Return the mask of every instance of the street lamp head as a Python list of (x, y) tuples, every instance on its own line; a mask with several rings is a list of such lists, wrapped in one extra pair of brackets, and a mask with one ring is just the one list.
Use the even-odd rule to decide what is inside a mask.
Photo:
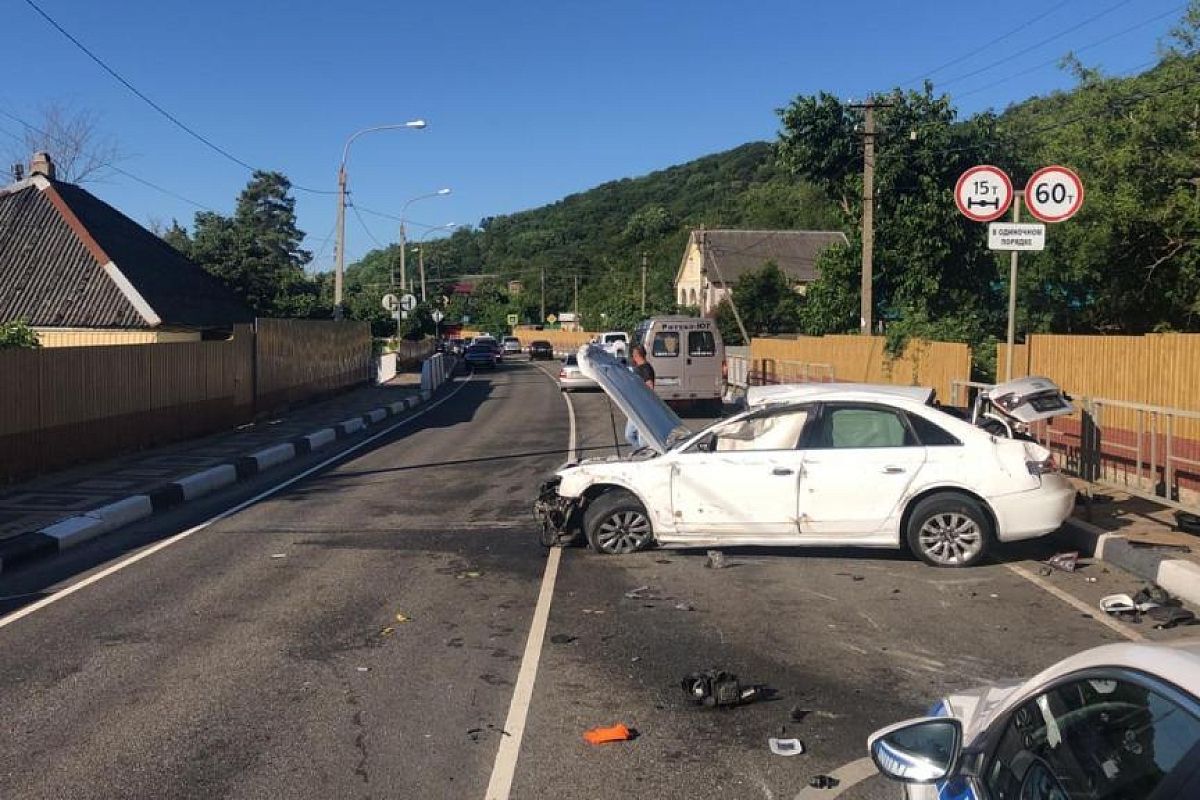
[(427, 122), (422, 119), (417, 119), (405, 123), (405, 127), (410, 128), (418, 129), (422, 129), (427, 126)]
[(449, 188), (444, 188), (437, 190), (436, 195), (442, 196), (451, 194), (452, 190)]

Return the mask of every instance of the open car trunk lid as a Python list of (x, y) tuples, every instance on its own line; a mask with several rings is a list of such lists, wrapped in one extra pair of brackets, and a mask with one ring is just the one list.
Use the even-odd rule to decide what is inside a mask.
[(644, 442), (659, 453), (665, 453), (673, 443), (690, 433), (676, 413), (648, 387), (637, 374), (601, 346), (596, 344), (585, 344), (578, 350), (577, 359), (581, 372), (596, 382), (637, 428)]
[(1039, 376), (1031, 376), (998, 384), (987, 391), (987, 397), (993, 406), (1016, 421), (1025, 425), (1059, 416), (1070, 415), (1074, 409), (1069, 399), (1061, 389), (1050, 379)]

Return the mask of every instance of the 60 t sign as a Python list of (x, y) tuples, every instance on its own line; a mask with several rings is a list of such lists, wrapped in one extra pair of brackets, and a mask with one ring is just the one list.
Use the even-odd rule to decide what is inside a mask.
[(1080, 178), (1068, 168), (1056, 165), (1042, 168), (1033, 174), (1027, 182), (1024, 194), (1025, 205), (1033, 216), (1043, 222), (1052, 223), (1064, 221), (1074, 215), (1082, 205), (1084, 198), (1084, 190)]

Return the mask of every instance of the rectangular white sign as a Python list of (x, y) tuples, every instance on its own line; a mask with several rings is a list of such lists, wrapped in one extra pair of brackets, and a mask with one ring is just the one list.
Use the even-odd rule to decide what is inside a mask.
[(1045, 249), (1046, 233), (1046, 225), (1033, 223), (1029, 224), (1022, 223), (992, 222), (989, 226), (988, 248), (993, 250), (1008, 251), (1041, 251)]

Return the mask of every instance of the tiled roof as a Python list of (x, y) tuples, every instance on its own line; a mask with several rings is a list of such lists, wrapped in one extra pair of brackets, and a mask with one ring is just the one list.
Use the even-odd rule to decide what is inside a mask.
[(847, 237), (839, 231), (795, 231), (710, 230), (692, 232), (692, 241), (696, 242), (702, 233), (708, 238), (704, 265), (710, 283), (735, 283), (742, 274), (758, 269), (768, 262), (773, 262), (794, 281), (811, 282), (817, 279), (816, 260), (820, 253), (830, 245), (848, 245)]
[(78, 186), (37, 176), (0, 190), (0, 322), (19, 318), (34, 326), (92, 328), (221, 327), (252, 320), (253, 314), (226, 286), (149, 231)]

